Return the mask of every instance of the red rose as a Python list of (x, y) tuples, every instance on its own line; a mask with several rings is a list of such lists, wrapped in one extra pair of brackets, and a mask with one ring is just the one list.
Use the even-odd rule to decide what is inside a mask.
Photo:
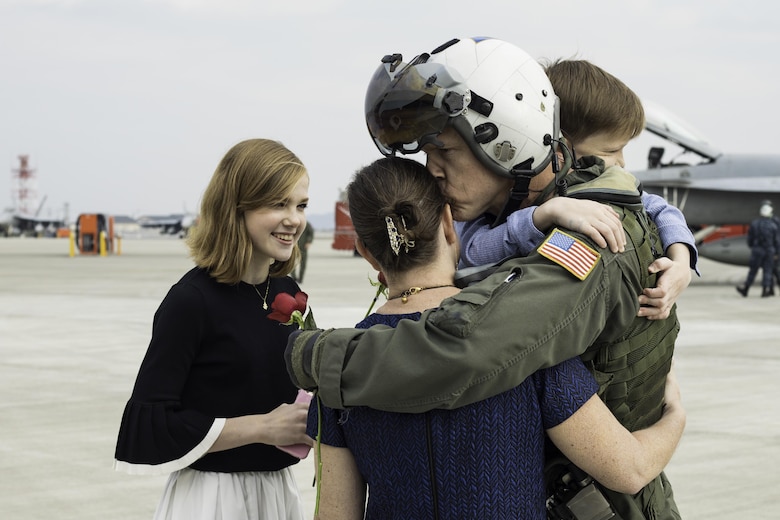
[(278, 293), (271, 304), (272, 311), (267, 318), (287, 324), (291, 324), (293, 315), (297, 310), (301, 317), (306, 310), (308, 297), (306, 293), (299, 291), (294, 297), (288, 293)]

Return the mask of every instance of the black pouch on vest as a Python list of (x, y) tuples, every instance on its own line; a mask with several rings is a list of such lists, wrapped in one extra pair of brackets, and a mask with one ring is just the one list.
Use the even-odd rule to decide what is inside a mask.
[(560, 475), (555, 478), (548, 489), (549, 495), (546, 504), (548, 512), (548, 519), (553, 520), (619, 520), (619, 516), (615, 512), (607, 500), (595, 484), (592, 478), (574, 465), (558, 466), (561, 470)]

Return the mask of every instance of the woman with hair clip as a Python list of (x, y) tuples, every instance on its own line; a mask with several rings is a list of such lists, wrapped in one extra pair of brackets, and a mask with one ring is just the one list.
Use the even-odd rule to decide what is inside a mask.
[(282, 357), (288, 336), (296, 327), (288, 321), (291, 301), (302, 314), (306, 309), (306, 296), (289, 276), (299, 255), (296, 243), (306, 224), (309, 178), (303, 163), (279, 142), (255, 138), (235, 144), (221, 160), (203, 196), (199, 221), (188, 238), (189, 251), (196, 265), (171, 288), (155, 314), (151, 340), (122, 419), (115, 454), (115, 468), (135, 474), (171, 473), (154, 518), (191, 520), (204, 519), (301, 519), (305, 517), (291, 466), (300, 460), (274, 447), (313, 442), (305, 433), (308, 404), (294, 402), (297, 390), (288, 378)]
[[(419, 414), (401, 414), (360, 407), (340, 410), (311, 406), (307, 431), (314, 437), (321, 431), (318, 518), (346, 520), (368, 518), (505, 518), (546, 519), (546, 497), (543, 479), (545, 434), (577, 465), (609, 488), (633, 493), (661, 472), (671, 456), (682, 434), (685, 418), (675, 377), (668, 377), (664, 415), (653, 427), (632, 433), (623, 428), (597, 396), (598, 385), (578, 357), (540, 371), (509, 392), (454, 410), (435, 410)], [(420, 162), (389, 156), (358, 171), (347, 189), (350, 212), (357, 234), (356, 249), (387, 280), (388, 301), (356, 326), (361, 329), (375, 325), (402, 326), (404, 320), (419, 320), (422, 313), (459, 291), (453, 284), (459, 248), (450, 208), (436, 181)], [(383, 361), (377, 358), (374, 377), (383, 377)], [(437, 374), (419, 373), (419, 377), (435, 381)]]

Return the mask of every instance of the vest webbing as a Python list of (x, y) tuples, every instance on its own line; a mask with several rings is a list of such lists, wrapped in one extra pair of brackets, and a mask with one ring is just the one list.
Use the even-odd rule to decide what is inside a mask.
[[(675, 307), (666, 320), (649, 320), (643, 317), (637, 317), (622, 339), (611, 343), (594, 344), (582, 355), (582, 359), (593, 372), (600, 386), (599, 395), (622, 424), (631, 431), (644, 428), (661, 418), (666, 376), (670, 370), (675, 340), (680, 329)], [(657, 231), (644, 213), (624, 208), (614, 208), (621, 213), (627, 237), (634, 245), (644, 268), (641, 285), (648, 287), (655, 286), (655, 276), (647, 272), (647, 268), (656, 256)]]

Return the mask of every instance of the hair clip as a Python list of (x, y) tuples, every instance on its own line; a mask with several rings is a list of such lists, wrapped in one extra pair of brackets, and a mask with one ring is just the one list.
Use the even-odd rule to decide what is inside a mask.
[[(400, 247), (403, 243), (406, 254), (408, 253), (410, 248), (414, 248), (415, 242), (407, 239), (406, 236), (399, 233), (391, 216), (386, 216), (385, 219), (391, 248), (396, 256), (398, 256), (400, 252)], [(400, 217), (405, 232), (407, 231), (405, 222), (403, 217)]]

